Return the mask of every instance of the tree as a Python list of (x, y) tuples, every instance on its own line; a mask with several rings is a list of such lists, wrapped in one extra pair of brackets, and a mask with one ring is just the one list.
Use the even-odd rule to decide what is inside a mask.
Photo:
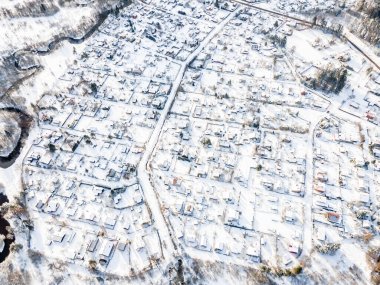
[(313, 26), (315, 26), (317, 22), (317, 16), (314, 16), (313, 19), (312, 24), (313, 22)]
[(91, 83), (90, 86), (92, 93), (95, 94), (97, 93), (97, 87), (96, 83)]
[(201, 140), (202, 145), (205, 147), (210, 147), (212, 143), (211, 142), (210, 138), (206, 137), (203, 137)]
[(347, 69), (340, 69), (337, 71), (337, 75), (336, 80), (337, 81), (336, 86), (334, 92), (337, 94), (342, 90), (345, 85), (347, 78)]
[(51, 152), (55, 152), (56, 148), (57, 147), (53, 144), (51, 143), (50, 142), (48, 146), (49, 148), (50, 153)]
[(320, 89), (324, 91), (330, 92), (334, 92), (336, 94), (340, 93), (340, 92), (344, 87), (346, 83), (348, 74), (346, 66), (334, 67), (330, 64), (322, 68), (317, 74), (316, 78), (306, 78), (306, 82), (311, 88), (316, 89)]
[(319, 26), (323, 27), (321, 28), (326, 28), (327, 26), (327, 21), (325, 17), (321, 17), (319, 20)]
[(285, 36), (281, 37), (276, 34), (274, 35), (270, 35), (269, 38), (271, 39), (273, 43), (278, 45), (278, 46), (282, 47), (282, 48), (286, 46), (287, 41), (287, 37)]

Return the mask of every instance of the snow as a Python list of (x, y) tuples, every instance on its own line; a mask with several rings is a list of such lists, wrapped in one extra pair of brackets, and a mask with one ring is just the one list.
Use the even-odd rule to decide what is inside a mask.
[[(39, 108), (35, 124), (16, 163), (0, 172), (0, 178), (11, 201), (23, 190), (26, 194), (27, 209), (34, 224), (28, 247), (26, 238), (21, 240), (25, 247), (43, 253), (47, 261), (67, 261), (64, 283), (71, 284), (82, 278), (94, 278), (88, 269), (94, 261), (99, 272), (124, 277), (142, 273), (152, 285), (168, 281), (166, 272), (177, 256), (183, 258), (185, 267), (195, 259), (210, 264), (210, 277), (218, 263), (239, 268), (238, 276), (246, 268), (258, 269), (262, 265), (290, 269), (309, 260), (304, 270), (313, 278), (331, 278), (335, 284), (343, 284), (340, 273), (367, 284), (371, 274), (366, 259), (366, 250), (380, 241), (376, 235), (368, 245), (362, 239), (369, 232), (377, 233), (378, 186), (376, 162), (369, 143), (376, 140), (377, 126), (364, 115), (376, 95), (370, 95), (376, 84), (376, 71), (368, 71), (370, 64), (353, 46), (313, 28), (294, 28), (293, 21), (241, 6), (231, 12), (207, 3), (184, 1), (154, 1), (138, 2), (121, 11), (119, 16), (111, 15), (94, 35), (78, 46), (63, 41), (52, 53), (37, 58), (44, 68), (17, 89), (17, 96), (24, 98), (30, 112), (34, 113), (32, 104)], [(74, 7), (45, 19), (12, 19), (3, 33), (7, 40), (0, 49), (32, 43), (37, 33), (36, 41), (46, 41), (63, 26), (77, 27), (82, 20), (90, 19), (93, 11), (86, 8), (73, 18)], [(313, 76), (317, 70), (329, 63), (339, 66), (346, 55), (349, 69), (347, 84), (338, 96), (303, 86), (303, 76)], [(332, 256), (319, 253), (315, 248), (328, 243), (340, 243), (340, 249)], [(277, 47), (266, 33), (288, 35), (286, 48)], [(5, 33), (15, 33), (26, 22), (22, 43)], [(213, 282), (226, 283), (235, 278), (226, 271)], [(39, 30), (39, 24), (60, 22), (65, 21), (50, 30)], [(307, 1), (313, 7), (330, 7), (332, 2)], [(281, 0), (259, 5), (270, 8), (280, 4)], [(278, 284), (289, 284), (290, 278), (278, 278)], [(375, 219), (358, 216), (367, 212)], [(357, 266), (361, 271), (356, 277), (354, 270)], [(298, 5), (294, 0), (288, 8)], [(34, 33), (28, 29), (36, 25)], [(39, 268), (47, 267), (45, 261)]]

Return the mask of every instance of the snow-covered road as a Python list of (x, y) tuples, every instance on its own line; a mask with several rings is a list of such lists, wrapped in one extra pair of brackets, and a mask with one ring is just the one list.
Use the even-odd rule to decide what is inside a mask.
[(148, 163), (151, 156), (162, 132), (164, 123), (173, 103), (179, 87), (188, 66), (198, 55), (205, 47), (240, 10), (239, 7), (214, 28), (202, 42), (196, 50), (191, 54), (189, 56), (186, 61), (181, 64), (181, 68), (173, 85), (166, 104), (148, 143), (147, 143), (145, 152), (138, 167), (138, 178), (144, 194), (146, 201), (152, 212), (152, 216), (155, 222), (155, 226), (159, 231), (161, 239), (166, 244), (168, 253), (178, 254), (175, 244), (171, 236), (168, 225), (161, 211), (161, 206), (156, 193), (151, 182)]
[(315, 130), (321, 120), (321, 119), (325, 117), (325, 113), (320, 113), (320, 115), (316, 117), (313, 117), (309, 131), (308, 138), (308, 147), (306, 157), (306, 169), (305, 188), (304, 203), (305, 201), (304, 218), (304, 235), (303, 242), (304, 240), (302, 255), (307, 255), (311, 253), (312, 247), (313, 225), (312, 209), (313, 193), (314, 169), (313, 161), (314, 153), (314, 138)]

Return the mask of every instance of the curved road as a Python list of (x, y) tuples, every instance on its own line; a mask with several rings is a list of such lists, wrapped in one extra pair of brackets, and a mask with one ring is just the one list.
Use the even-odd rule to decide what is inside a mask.
[(138, 167), (138, 179), (143, 191), (147, 203), (151, 209), (153, 218), (155, 222), (155, 225), (159, 232), (161, 240), (165, 242), (168, 252), (171, 253), (178, 254), (177, 247), (169, 230), (169, 226), (161, 211), (161, 206), (156, 192), (153, 187), (151, 179), (148, 170), (148, 163), (162, 132), (163, 126), (167, 116), (171, 108), (180, 85), (186, 70), (188, 66), (198, 55), (212, 39), (215, 36), (220, 32), (223, 28), (240, 10), (239, 7), (215, 27), (207, 36), (193, 53), (188, 57), (186, 61), (181, 64), (181, 68), (173, 85), (167, 101), (149, 141), (146, 146), (146, 149)]

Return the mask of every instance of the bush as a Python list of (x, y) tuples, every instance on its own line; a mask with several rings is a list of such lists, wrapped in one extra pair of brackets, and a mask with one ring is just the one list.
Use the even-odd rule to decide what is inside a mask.
[(12, 243), (10, 247), (10, 250), (13, 252), (17, 252), (23, 248), (23, 245), (22, 244)]
[(339, 248), (340, 250), (340, 247), (341, 245), (337, 243), (329, 243), (322, 245), (318, 245), (316, 246), (316, 250), (320, 253), (325, 254), (334, 255)]
[(365, 243), (369, 243), (370, 239), (371, 241), (374, 236), (372, 233), (368, 232), (366, 233), (364, 233), (362, 237), (362, 238)]
[(357, 219), (358, 219), (362, 220), (366, 218), (369, 213), (368, 210), (364, 209), (358, 209), (360, 210), (356, 211), (356, 214), (355, 212)]
[(88, 261), (88, 266), (90, 270), (95, 270), (97, 266), (97, 261), (91, 259), (91, 260)]
[(202, 145), (205, 147), (210, 147), (212, 144), (210, 138), (206, 137), (203, 137), (201, 140)]
[(263, 264), (260, 266), (260, 270), (264, 272), (270, 272), (270, 270), (271, 270), (269, 266)]
[(31, 260), (33, 264), (37, 265), (41, 263), (44, 256), (43, 255), (41, 252), (31, 249), (28, 250), (28, 255)]
[(298, 265), (294, 267), (293, 267), (291, 271), (292, 271), (292, 275), (297, 275), (301, 273), (303, 269), (302, 265), (298, 264), (300, 265)]
[(272, 267), (265, 265), (261, 265), (260, 267), (260, 271), (265, 273), (269, 273), (279, 277), (284, 276), (295, 276), (301, 273), (303, 269), (303, 265), (299, 264), (292, 268), (290, 268), (284, 269), (280, 267)]

